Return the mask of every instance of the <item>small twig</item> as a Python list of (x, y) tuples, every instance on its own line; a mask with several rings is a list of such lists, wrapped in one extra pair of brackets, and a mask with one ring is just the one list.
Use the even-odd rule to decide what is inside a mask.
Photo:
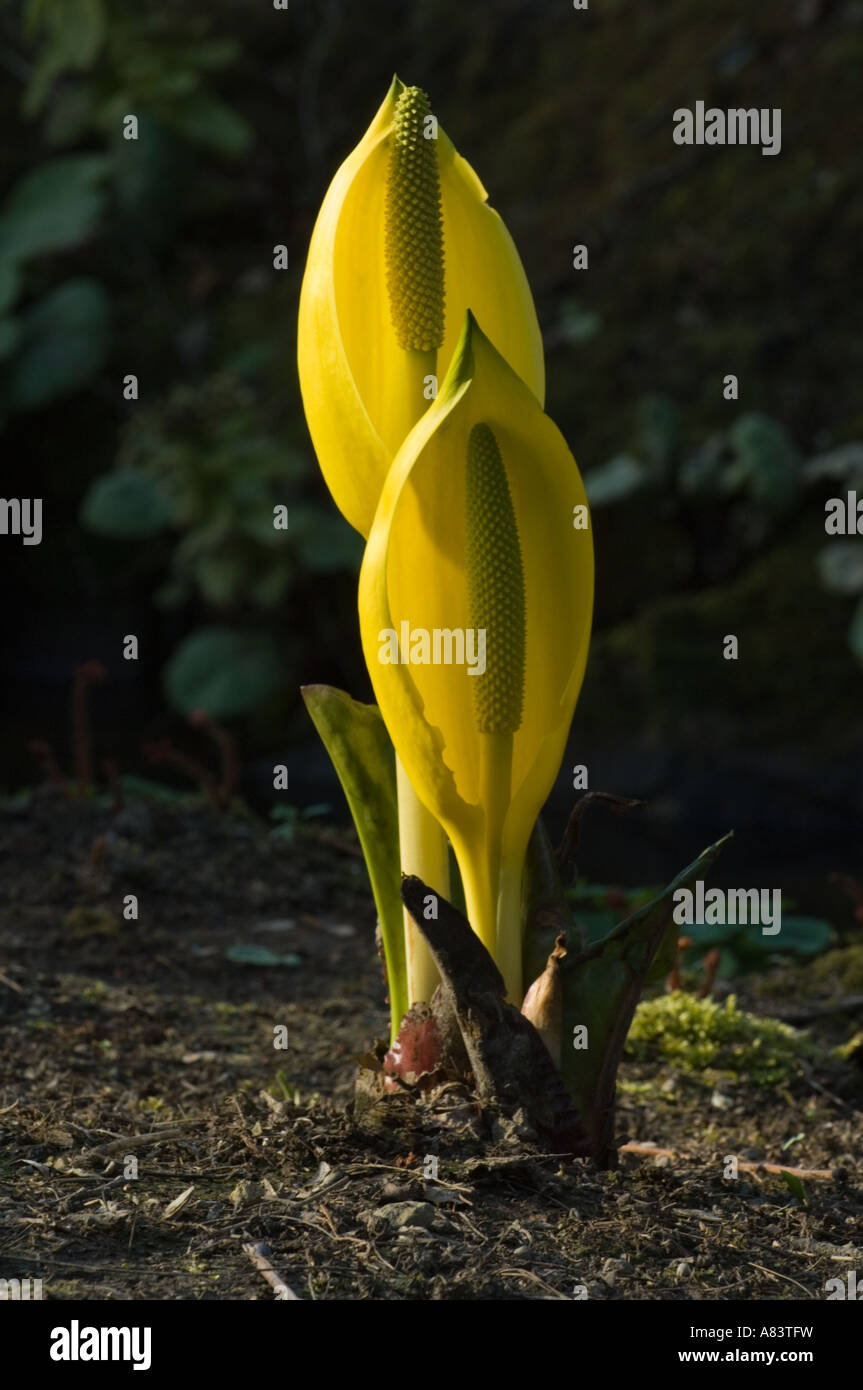
[(673, 963), (667, 982), (668, 993), (674, 993), (680, 989), (681, 981), (681, 952), (691, 946), (691, 938), (682, 936), (677, 939)]
[[(831, 1180), (836, 1178), (835, 1171), (828, 1169), (810, 1169), (789, 1167), (785, 1165), (764, 1162), (748, 1161), (737, 1157), (736, 1162), (738, 1170), (756, 1174), (761, 1172), (779, 1175), (785, 1173), (803, 1180), (808, 1179)], [(627, 1153), (655, 1158), (664, 1157), (681, 1160), (692, 1160), (693, 1155), (686, 1153), (656, 1146), (647, 1143), (629, 1142), (618, 1148), (618, 1153)]]
[(175, 748), (168, 738), (144, 745), (144, 753), (148, 760), (155, 764), (164, 763), (175, 767), (183, 772), (207, 794), (214, 807), (221, 810), (221, 801), (219, 788), (212, 774), (194, 759)]
[(566, 1301), (571, 1301), (567, 1295), (554, 1288), (531, 1271), (527, 1269), (511, 1268), (513, 1269), (503, 1269), (496, 1271), (498, 1277), (507, 1278), (520, 1278), (534, 1283), (552, 1296), (555, 1300)]
[(713, 947), (704, 957), (702, 963), (705, 973), (705, 978), (697, 996), (702, 999), (710, 996), (714, 985), (721, 958), (719, 947)]
[(4, 972), (0, 970), (0, 983), (5, 984), (8, 988), (21, 995), (25, 994), (24, 989), (13, 980)]
[(278, 1301), (301, 1301), (276, 1271), (267, 1257), (270, 1252), (270, 1247), (261, 1243), (257, 1245), (244, 1244), (242, 1249), (270, 1286), (275, 1292)]
[(87, 1157), (98, 1158), (105, 1157), (118, 1152), (124, 1153), (133, 1148), (141, 1148), (152, 1144), (176, 1140), (188, 1137), (187, 1128), (178, 1126), (163, 1130), (119, 1138), (107, 1144), (87, 1150)]
[(691, 1160), (693, 1156), (687, 1153), (657, 1146), (650, 1143), (642, 1143), (631, 1141), (619, 1146), (618, 1153), (631, 1153), (637, 1155), (652, 1157), (665, 1157), (684, 1160)]
[[(811, 1299), (813, 1296), (811, 1290), (807, 1289), (797, 1281), (789, 1276), (785, 1275), (756, 1263), (749, 1261), (749, 1265), (760, 1272), (774, 1278), (782, 1280), (789, 1283), (802, 1290), (806, 1297)], [(790, 1172), (793, 1170), (785, 1170)]]
[[(715, 947), (706, 953), (701, 962), (704, 972), (704, 980), (698, 991), (697, 997), (701, 999), (709, 997), (713, 987), (721, 958), (719, 949)], [(692, 946), (692, 939), (687, 936), (680, 936), (677, 942), (674, 960), (668, 979), (667, 987), (669, 993), (675, 992), (681, 988), (681, 953)]]
[[(104, 1198), (105, 1194), (114, 1188), (128, 1182), (127, 1176), (120, 1174), (107, 1180), (100, 1179), (101, 1184), (97, 1192), (91, 1187), (83, 1186), (72, 1192), (67, 1194), (60, 1205), (60, 1211), (67, 1213), (93, 1203)], [(80, 1177), (76, 1180), (80, 1181)]]

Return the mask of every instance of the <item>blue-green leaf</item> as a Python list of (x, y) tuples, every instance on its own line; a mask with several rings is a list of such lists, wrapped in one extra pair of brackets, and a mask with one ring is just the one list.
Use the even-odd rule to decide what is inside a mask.
[(216, 719), (250, 713), (285, 685), (285, 662), (271, 637), (264, 633), (243, 631), (213, 626), (196, 630), (177, 647), (167, 664), (163, 678), (166, 695), (173, 708), (187, 714), (201, 708)]
[(391, 1010), (391, 1036), (394, 1040), (402, 1017), (408, 1008), (403, 911), (400, 894), (401, 881), (395, 764), (392, 746), (377, 707), (359, 703), (343, 692), (322, 684), (302, 687), (304, 702), (332, 761), (348, 801), (365, 858), (383, 936)]
[(586, 474), (584, 481), (588, 500), (592, 507), (598, 507), (622, 501), (640, 491), (647, 480), (647, 471), (642, 462), (629, 454), (619, 454)]
[(109, 158), (102, 155), (68, 155), (48, 160), (26, 174), (13, 189), (0, 216), (0, 258), (21, 260), (78, 246), (94, 229), (105, 207), (105, 196), (102, 186), (110, 164)]
[(800, 488), (800, 459), (791, 439), (782, 425), (760, 412), (748, 412), (730, 428), (729, 437), (736, 456), (725, 475), (730, 487), (742, 486), (753, 501), (777, 512), (784, 512), (794, 503)]
[[(703, 877), (729, 838), (725, 837), (708, 848), (657, 896), (613, 929), (605, 939), (582, 957), (572, 949), (563, 960), (563, 1016), (561, 1072), (591, 1136), (596, 1157), (602, 1162), (610, 1144), (616, 1073), (628, 1030), (642, 989), (651, 974), (666, 974), (673, 960), (680, 929), (673, 919), (674, 892)], [(587, 1028), (587, 1047), (574, 1047), (574, 1028)]]
[(110, 310), (107, 295), (99, 284), (89, 279), (69, 280), (41, 299), (20, 320), (20, 339), (5, 382), (6, 401), (10, 409), (23, 411), (36, 409), (56, 398), (71, 394), (84, 386), (101, 370), (108, 349)]
[(170, 524), (172, 513), (171, 505), (154, 481), (142, 471), (133, 469), (121, 469), (99, 477), (92, 483), (80, 507), (79, 519), (86, 528), (99, 534), (125, 539), (146, 538), (158, 534)]

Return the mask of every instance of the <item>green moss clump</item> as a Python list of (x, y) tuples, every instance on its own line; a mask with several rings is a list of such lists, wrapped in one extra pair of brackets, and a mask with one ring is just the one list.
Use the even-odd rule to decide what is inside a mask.
[(811, 975), (816, 981), (835, 983), (844, 992), (852, 994), (863, 991), (863, 944), (860, 944), (828, 952), (816, 959), (810, 967)]
[(669, 1061), (687, 1072), (700, 1073), (707, 1069), (730, 1072), (758, 1086), (768, 1087), (789, 1081), (796, 1073), (798, 1059), (813, 1056), (813, 1046), (808, 1039), (786, 1024), (746, 1013), (738, 1009), (735, 996), (729, 996), (723, 1005), (682, 991), (639, 1004), (626, 1045), (626, 1056), (635, 1061)]

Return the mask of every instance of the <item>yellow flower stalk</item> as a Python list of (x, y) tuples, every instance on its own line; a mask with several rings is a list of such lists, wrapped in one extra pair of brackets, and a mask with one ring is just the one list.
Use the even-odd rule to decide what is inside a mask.
[[(368, 535), (386, 474), (402, 442), (434, 398), (438, 374), (450, 360), (467, 306), (475, 306), (495, 343), (541, 401), (544, 396), (544, 367), (541, 338), (528, 283), (512, 240), (476, 175), (438, 126), (424, 93), (395, 79), (369, 130), (336, 174), (325, 197), (312, 236), (300, 299), (298, 363), (302, 396), (311, 436), (326, 483), (345, 518), (364, 535)], [(419, 875), (443, 894), (449, 893), (448, 847), (441, 827), (417, 797), (401, 761), (396, 758), (402, 869)], [(429, 999), (438, 978), (430, 955), (410, 917), (404, 914), (410, 1000)]]
[(473, 309), (491, 340), (541, 403), (544, 399), (544, 366), (541, 337), (528, 283), (512, 239), (477, 176), (435, 121), (423, 92), (395, 80), (363, 139), (338, 170), (325, 196), (312, 235), (300, 298), (298, 367), (305, 412), (318, 460), (332, 496), (349, 523), (367, 537), (383, 483), (394, 455), (434, 395), (427, 377), (446, 374), (468, 308)]
[(521, 1005), (521, 880), (529, 835), (559, 770), (586, 663), (592, 616), (594, 564), (591, 531), (573, 526), (574, 508), (588, 507), (581, 476), (563, 437), (469, 312), (447, 376), (438, 395), (400, 448), (385, 481), (360, 574), (359, 605), (363, 649), (381, 713), (402, 765), (422, 802), (448, 832), (461, 870), (469, 919), (501, 969), (511, 1001)]

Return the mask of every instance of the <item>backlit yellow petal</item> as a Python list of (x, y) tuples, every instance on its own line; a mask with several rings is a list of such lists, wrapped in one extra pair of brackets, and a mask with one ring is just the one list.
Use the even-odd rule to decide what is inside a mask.
[(388, 467), (427, 400), (413, 400), (426, 374), (444, 377), (468, 308), (473, 307), (490, 338), (541, 402), (545, 391), (541, 336), (525, 273), (505, 225), (488, 203), (483, 185), (440, 128), (434, 143), (437, 155), (443, 238), (443, 342), (436, 354), (414, 357), (400, 346), (394, 323), (387, 274), (387, 185), (391, 167), (394, 113), (405, 86), (396, 79), (366, 135), (339, 169), (327, 193), (313, 231), (300, 298), (298, 358), (302, 396), (311, 436), (325, 480), (343, 515), (364, 535), (368, 535)]
[[(392, 450), (379, 436), (370, 411), (375, 401), (364, 397), (356, 375), (358, 355), (356, 337), (363, 308), (368, 313), (366, 351), (372, 363), (380, 351), (385, 301), (381, 301), (378, 277), (383, 264), (382, 217), (386, 163), (386, 142), (398, 93), (395, 82), (365, 136), (338, 171), (327, 192), (313, 230), (300, 297), (298, 343), (298, 370), (306, 417), (317, 457), (330, 491), (346, 519), (363, 534), (367, 534)], [(351, 236), (366, 238), (352, 249)], [(364, 209), (371, 214), (368, 226), (363, 219)], [(351, 314), (351, 306), (359, 306), (360, 314)]]
[(512, 237), (499, 214), (488, 203), (486, 190), (468, 162), (458, 153), (442, 129), (438, 140), (444, 225), (447, 313), (444, 342), (440, 357), (443, 377), (462, 332), (465, 312), (470, 308), (484, 333), (528, 387), (542, 405), (545, 398), (545, 371), (542, 341), (529, 284)]
[(389, 473), (367, 547), (360, 583), (360, 616), (364, 651), (382, 715), (417, 793), (456, 839), (477, 834), (486, 816), (480, 804), (480, 743), (467, 664), (381, 664), (379, 636), (382, 629), (451, 630), (470, 627), (466, 565), (466, 454), (472, 428), (483, 423), (493, 431), (506, 470), (523, 558), (527, 654), (522, 722), (512, 738), (512, 804), (504, 824), (504, 854), (520, 855), (557, 772), (585, 666), (592, 614), (593, 556), (591, 532), (572, 529), (573, 506), (587, 504), (579, 471), (558, 429), (476, 325), (467, 328), (440, 396), (406, 440)]

